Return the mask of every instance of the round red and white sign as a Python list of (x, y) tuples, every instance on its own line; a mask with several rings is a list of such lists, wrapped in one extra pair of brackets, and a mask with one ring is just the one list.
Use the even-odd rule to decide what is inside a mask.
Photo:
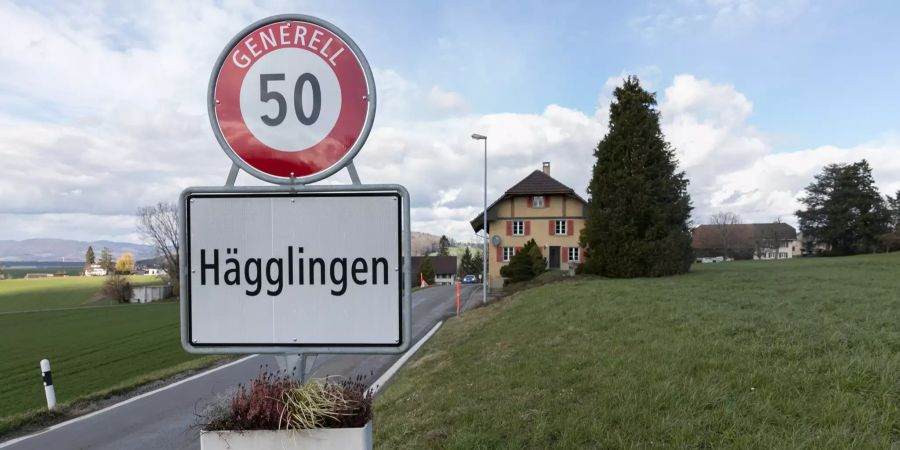
[(374, 119), (375, 107), (375, 89), (372, 74), (364, 55), (347, 35), (326, 21), (305, 15), (278, 15), (256, 22), (234, 37), (219, 57), (210, 80), (208, 106), (213, 130), (226, 153), (238, 166), (260, 179), (279, 184), (308, 183), (324, 179), (351, 162), (366, 140)]

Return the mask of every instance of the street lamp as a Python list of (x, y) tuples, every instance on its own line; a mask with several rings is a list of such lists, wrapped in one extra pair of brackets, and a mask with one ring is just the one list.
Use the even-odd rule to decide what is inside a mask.
[(487, 209), (487, 136), (479, 134), (472, 134), (471, 137), (475, 140), (484, 140), (484, 200), (483, 223), (483, 304), (487, 303), (488, 280), (487, 269), (488, 234)]

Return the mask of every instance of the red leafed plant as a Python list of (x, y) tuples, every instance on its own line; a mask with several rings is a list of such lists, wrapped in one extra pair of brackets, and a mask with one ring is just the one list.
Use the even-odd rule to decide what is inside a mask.
[(226, 400), (211, 405), (201, 417), (202, 428), (209, 431), (228, 430), (235, 431), (322, 428), (348, 428), (361, 427), (371, 420), (373, 393), (364, 382), (365, 377), (359, 376), (352, 380), (331, 378), (323, 380), (311, 380), (302, 384), (281, 372), (273, 373), (264, 371), (247, 385), (242, 385)]

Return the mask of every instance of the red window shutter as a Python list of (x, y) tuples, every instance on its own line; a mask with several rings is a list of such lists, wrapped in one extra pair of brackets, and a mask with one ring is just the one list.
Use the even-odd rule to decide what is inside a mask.
[(527, 208), (533, 208), (533, 197), (532, 197), (528, 196), (530, 197), (525, 197), (526, 199), (526, 204)]
[(506, 234), (507, 236), (511, 236), (512, 234), (512, 221), (506, 221)]
[(562, 262), (567, 263), (569, 259), (568, 247), (561, 247), (561, 254)]
[(498, 262), (502, 262), (502, 256), (503, 248), (499, 246), (497, 246), (496, 248), (495, 246), (496, 261)]
[(530, 221), (525, 221), (524, 226), (524, 233), (526, 236), (530, 235)]
[(574, 220), (568, 220), (567, 223), (567, 235), (573, 235), (574, 233)]
[(549, 207), (550, 205), (550, 196), (545, 195), (544, 197), (543, 195), (544, 207)]
[(549, 220), (549, 235), (553, 236), (555, 233), (555, 220)]

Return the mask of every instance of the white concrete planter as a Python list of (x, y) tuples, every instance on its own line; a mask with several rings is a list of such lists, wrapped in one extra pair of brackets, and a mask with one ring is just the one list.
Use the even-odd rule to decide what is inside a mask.
[(298, 450), (302, 449), (335, 450), (372, 450), (372, 423), (368, 422), (363, 428), (328, 428), (294, 431), (279, 430), (227, 431), (201, 431), (201, 450), (242, 450), (246, 449), (261, 450), (271, 449), (276, 450)]

